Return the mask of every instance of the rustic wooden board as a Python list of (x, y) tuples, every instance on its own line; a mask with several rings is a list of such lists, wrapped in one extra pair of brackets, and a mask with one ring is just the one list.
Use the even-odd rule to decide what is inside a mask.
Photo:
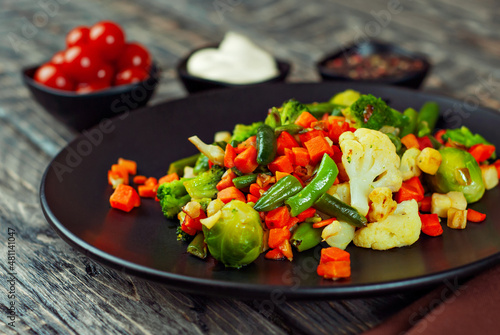
[[(0, 265), (1, 295), (0, 333), (13, 334), (186, 334), (256, 334), (357, 334), (372, 327), (423, 294), (418, 292), (366, 299), (296, 302), (245, 301), (204, 297), (167, 290), (163, 285), (126, 275), (98, 264), (71, 248), (57, 236), (44, 219), (39, 206), (38, 189), (41, 176), (50, 160), (75, 134), (58, 122), (33, 101), (21, 82), (19, 71), (21, 67), (39, 63), (64, 46), (63, 36), (74, 26), (111, 18), (125, 27), (129, 39), (140, 41), (147, 46), (163, 69), (161, 84), (151, 104), (186, 95), (173, 69), (179, 59), (194, 48), (218, 41), (228, 29), (243, 32), (262, 46), (294, 64), (289, 81), (318, 81), (313, 65), (322, 55), (354, 39), (361, 39), (369, 33), (368, 26), (378, 22), (374, 17), (388, 11), (388, 1), (340, 1), (256, 0), (172, 1), (150, 0), (140, 1), (50, 1), (6, 0), (0, 6), (0, 241), (2, 253)], [(392, 14), (388, 23), (374, 36), (429, 55), (435, 66), (424, 86), (425, 90), (444, 93), (462, 99), (464, 106), (472, 106), (476, 103), (500, 109), (500, 23), (496, 19), (500, 11), (495, 1), (401, 1), (402, 11)], [(7, 250), (8, 227), (16, 231), (16, 302), (18, 309), (15, 329), (8, 326), (7, 309), (11, 300), (7, 298), (8, 264), (4, 261)], [(42, 7), (43, 2), (53, 7)]]

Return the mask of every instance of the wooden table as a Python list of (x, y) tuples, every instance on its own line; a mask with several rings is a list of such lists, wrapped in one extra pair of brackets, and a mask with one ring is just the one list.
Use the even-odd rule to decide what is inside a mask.
[[(179, 59), (195, 47), (218, 41), (227, 30), (240, 31), (277, 56), (288, 60), (294, 65), (289, 81), (319, 81), (313, 65), (323, 54), (351, 41), (372, 37), (390, 41), (408, 49), (428, 54), (435, 66), (422, 89), (454, 96), (466, 104), (500, 108), (500, 26), (497, 19), (500, 10), (493, 0), (469, 1), (462, 0), (418, 1), (401, 0), (398, 7), (384, 0), (365, 1), (231, 0), (197, 1), (125, 0), (121, 1), (7, 0), (0, 4), (0, 188), (1, 301), (0, 334), (135, 334), (183, 333), (278, 334), (357, 334), (372, 327), (424, 294), (426, 290), (376, 298), (329, 301), (287, 301), (273, 306), (256, 300), (245, 301), (228, 298), (212, 298), (173, 291), (160, 284), (125, 275), (94, 262), (73, 249), (59, 238), (44, 219), (39, 205), (38, 188), (42, 174), (50, 160), (76, 134), (54, 119), (32, 100), (20, 78), (20, 68), (41, 62), (64, 47), (64, 35), (75, 25), (90, 25), (99, 20), (110, 19), (123, 25), (130, 40), (137, 40), (146, 45), (164, 69), (159, 89), (150, 104), (186, 96), (173, 70)], [(7, 262), (9, 228), (15, 238), (17, 280), (14, 299), (7, 299), (9, 266)], [(17, 316), (14, 328), (8, 326), (7, 309), (14, 300)]]

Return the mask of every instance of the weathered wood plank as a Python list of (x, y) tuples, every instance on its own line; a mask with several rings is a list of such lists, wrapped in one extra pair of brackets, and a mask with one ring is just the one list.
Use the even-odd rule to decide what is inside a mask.
[[(7, 327), (5, 318), (8, 301), (3, 290), (0, 299), (0, 333), (13, 334), (93, 333), (98, 334), (155, 334), (159, 333), (232, 334), (266, 333), (271, 334), (356, 334), (370, 328), (419, 296), (419, 292), (368, 299), (310, 302), (286, 302), (276, 305), (271, 312), (258, 308), (260, 302), (210, 298), (171, 291), (159, 284), (128, 276), (93, 262), (64, 243), (46, 223), (41, 213), (38, 198), (39, 181), (48, 161), (75, 135), (32, 101), (18, 74), (21, 67), (42, 62), (64, 47), (64, 34), (74, 26), (91, 24), (102, 19), (116, 20), (124, 26), (130, 39), (139, 41), (148, 47), (163, 70), (161, 84), (150, 104), (186, 95), (173, 70), (179, 59), (194, 48), (220, 40), (226, 30), (236, 30), (244, 33), (277, 56), (289, 60), (293, 66), (289, 81), (317, 81), (314, 64), (322, 55), (352, 40), (366, 37), (366, 23), (377, 22), (373, 14), (387, 9), (387, 0), (362, 1), (282, 0), (231, 1), (221, 0), (200, 2), (196, 0), (176, 1), (149, 0), (141, 1), (52, 1), (58, 8), (45, 20), (33, 25), (33, 17), (45, 11), (37, 1), (17, 0), (0, 3), (0, 201), (0, 242), (3, 258), (6, 242), (5, 228), (16, 228), (18, 284), (16, 288), (19, 316), (16, 328)], [(465, 102), (477, 101), (483, 105), (500, 109), (500, 60), (498, 6), (494, 0), (483, 0), (479, 2), (443, 0), (437, 1), (426, 0), (417, 2), (400, 1), (404, 10), (391, 16), (390, 22), (374, 36), (429, 55), (434, 64), (434, 68), (423, 89), (460, 97)], [(3, 284), (8, 268), (0, 261), (0, 277)], [(12, 44), (12, 33), (21, 39)], [(31, 28), (31, 37), (25, 34)]]

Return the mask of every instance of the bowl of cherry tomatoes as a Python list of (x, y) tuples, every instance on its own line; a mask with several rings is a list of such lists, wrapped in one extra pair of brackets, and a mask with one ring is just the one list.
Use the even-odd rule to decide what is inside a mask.
[(69, 126), (79, 131), (86, 129), (98, 123), (102, 120), (144, 106), (152, 96), (159, 82), (159, 70), (153, 61), (149, 52), (142, 44), (135, 42), (126, 42), (124, 30), (117, 24), (109, 21), (101, 21), (90, 27), (79, 26), (70, 31), (66, 37), (66, 49), (58, 52), (48, 61), (43, 64), (26, 68), (22, 71), (23, 79), (36, 101), (57, 118)]

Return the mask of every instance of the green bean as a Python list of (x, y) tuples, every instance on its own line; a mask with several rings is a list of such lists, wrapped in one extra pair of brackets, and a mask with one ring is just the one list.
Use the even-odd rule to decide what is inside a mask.
[(256, 174), (252, 174), (248, 175), (245, 175), (237, 177), (232, 180), (235, 187), (239, 189), (243, 188), (248, 187), (253, 183), (256, 181), (258, 175)]
[(315, 202), (313, 207), (322, 212), (330, 216), (346, 222), (356, 227), (363, 227), (366, 225), (367, 219), (363, 216), (354, 208), (346, 204), (335, 197), (327, 193), (325, 193)]
[(295, 246), (299, 252), (305, 251), (314, 247), (320, 243), (322, 239), (321, 235), (323, 230), (318, 228), (313, 228), (313, 224), (309, 222), (304, 222), (299, 224), (297, 228), (293, 234), (290, 240), (291, 244)]
[(302, 188), (302, 187), (298, 179), (293, 176), (289, 175), (282, 178), (262, 195), (257, 202), (253, 208), (258, 211), (270, 211), (279, 207), (282, 206), (284, 201), (298, 193)]
[(207, 246), (204, 239), (204, 234), (202, 233), (198, 233), (194, 239), (190, 242), (187, 248), (187, 252), (193, 255), (202, 259), (205, 259), (207, 256)]
[(292, 197), (288, 198), (285, 202), (290, 208), (290, 212), (291, 216), (296, 216), (313, 205), (316, 200), (332, 186), (339, 172), (336, 163), (326, 154), (324, 154), (316, 174), (312, 181), (298, 193)]
[(278, 135), (282, 132), (285, 131), (293, 135), (298, 133), (304, 129), (302, 126), (294, 124), (287, 124), (289, 125), (279, 126), (274, 129), (276, 135)]
[(180, 176), (183, 176), (185, 166), (193, 166), (197, 163), (198, 158), (201, 154), (199, 153), (192, 156), (184, 158), (181, 159), (171, 163), (168, 170), (167, 174), (176, 173)]
[(409, 134), (414, 134), (416, 131), (418, 116), (418, 112), (412, 108), (407, 108), (403, 113), (404, 115), (408, 117), (409, 121), (407, 125), (402, 128), (400, 135), (401, 138)]
[(423, 137), (423, 136), (431, 134), (436, 124), (439, 117), (439, 105), (434, 102), (426, 102), (422, 107), (418, 115), (417, 126), (417, 133), (418, 137)]
[(262, 165), (266, 165), (272, 162), (276, 156), (277, 146), (277, 142), (275, 137), (274, 130), (269, 126), (264, 124), (259, 127), (257, 131), (256, 138), (257, 156), (257, 160), (258, 164)]

